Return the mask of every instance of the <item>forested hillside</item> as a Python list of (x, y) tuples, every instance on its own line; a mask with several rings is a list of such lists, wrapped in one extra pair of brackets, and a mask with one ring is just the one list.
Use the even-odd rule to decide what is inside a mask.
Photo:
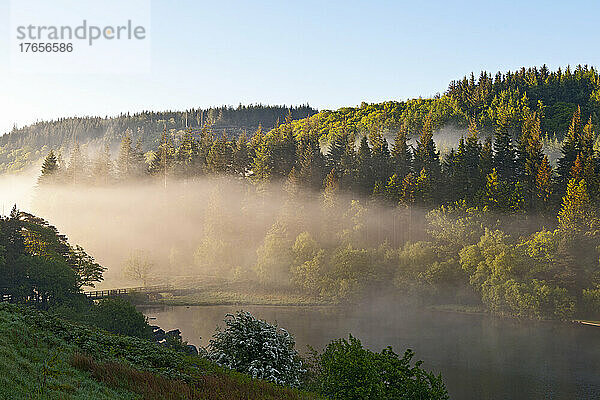
[(114, 117), (81, 117), (64, 118), (54, 121), (44, 121), (16, 129), (0, 137), (0, 172), (18, 172), (46, 155), (50, 149), (67, 154), (75, 143), (95, 149), (117, 145), (125, 135), (129, 135), (145, 149), (156, 146), (161, 134), (165, 129), (175, 137), (188, 127), (195, 128), (206, 126), (221, 134), (225, 133), (234, 138), (246, 131), (253, 132), (261, 125), (266, 129), (271, 129), (284, 119), (289, 114), (296, 119), (304, 118), (317, 112), (308, 105), (295, 107), (277, 106), (265, 106), (255, 105), (232, 107), (223, 106), (205, 109), (193, 109), (181, 111), (152, 112), (148, 111), (134, 114), (124, 114)]
[[(598, 75), (591, 69), (579, 68), (575, 71), (548, 73), (534, 69), (489, 80), (485, 73), (477, 84), (468, 79), (452, 84), (447, 94), (435, 99), (373, 105), (322, 113), (296, 122), (290, 114), (282, 124), (266, 133), (258, 128), (253, 137), (230, 138), (207, 129), (187, 129), (180, 138), (163, 131), (159, 144), (146, 154), (126, 135), (115, 158), (106, 149), (90, 160), (83, 149), (75, 145), (67, 163), (50, 151), (41, 170), (40, 190), (51, 189), (42, 197), (46, 208), (57, 195), (55, 206), (70, 201), (77, 206), (77, 187), (114, 187), (118, 191), (140, 182), (150, 183), (151, 193), (163, 187), (175, 197), (179, 180), (188, 185), (176, 203), (182, 205), (194, 182), (211, 186), (211, 178), (229, 176), (230, 182), (242, 185), (237, 194), (222, 195), (219, 188), (209, 201), (204, 221), (191, 230), (198, 236), (192, 269), (196, 272), (246, 278), (276, 285), (293, 283), (294, 288), (337, 301), (358, 301), (373, 290), (420, 297), (427, 302), (451, 302), (482, 305), (491, 311), (540, 318), (569, 318), (575, 316), (597, 316), (600, 311), (599, 233), (600, 157), (596, 144), (596, 88)], [(544, 124), (552, 126), (554, 119), (545, 119), (544, 98), (556, 109), (564, 106), (569, 112), (556, 164), (551, 163), (544, 149)], [(455, 147), (441, 155), (434, 137), (436, 128), (450, 122), (459, 126), (468, 123)], [(520, 87), (532, 89), (537, 76), (546, 76), (543, 86), (554, 87), (552, 97), (540, 89), (535, 104)], [(241, 217), (248, 227), (258, 220), (261, 228), (244, 236), (238, 225)], [(94, 199), (87, 196), (83, 209)], [(570, 102), (587, 99), (582, 105)], [(562, 116), (555, 126), (563, 126)]]
[(41, 122), (14, 130), (0, 138), (0, 171), (19, 171), (44, 156), (51, 148), (64, 154), (70, 151), (74, 143), (100, 148), (107, 144), (112, 147), (128, 134), (135, 141), (139, 140), (144, 151), (158, 144), (161, 132), (166, 129), (173, 138), (181, 138), (186, 127), (196, 131), (210, 127), (215, 134), (227, 133), (231, 137), (237, 137), (243, 132), (252, 135), (260, 124), (265, 132), (283, 122), (285, 117), (290, 113), (294, 135), (300, 135), (309, 131), (318, 133), (321, 140), (327, 140), (340, 133), (368, 134), (372, 131), (390, 135), (404, 125), (409, 138), (419, 133), (428, 114), (434, 131), (446, 125), (465, 130), (472, 119), (485, 135), (499, 129), (506, 130), (516, 137), (525, 118), (532, 112), (536, 112), (545, 136), (561, 140), (566, 132), (572, 115), (579, 106), (583, 120), (590, 118), (597, 124), (600, 113), (600, 78), (595, 68), (586, 66), (549, 71), (546, 66), (494, 74), (482, 71), (477, 78), (474, 74), (452, 82), (443, 94), (430, 99), (421, 98), (404, 101), (394, 101), (341, 108), (336, 111), (323, 111), (318, 113), (308, 105), (295, 107), (257, 105), (159, 112), (144, 112), (132, 115), (126, 114), (111, 118), (92, 117), (80, 118), (66, 118), (48, 122)]

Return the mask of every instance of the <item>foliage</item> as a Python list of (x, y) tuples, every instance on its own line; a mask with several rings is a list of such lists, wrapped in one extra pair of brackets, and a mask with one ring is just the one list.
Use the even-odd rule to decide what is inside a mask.
[(318, 367), (320, 373), (317, 378), (317, 384), (320, 392), (331, 399), (395, 399), (450, 399), (441, 378), (421, 368), (422, 362), (418, 360), (412, 368), (411, 363), (414, 353), (408, 349), (402, 358), (389, 347), (377, 353), (364, 348), (359, 340), (350, 335), (348, 340), (342, 339), (332, 341), (318, 357)]
[(285, 388), (222, 368), (203, 358), (179, 353), (147, 340), (110, 334), (102, 330), (66, 321), (54, 315), (29, 308), (0, 303), (0, 367), (4, 373), (0, 376), (0, 397), (20, 399), (32, 398), (65, 399), (138, 399), (142, 395), (148, 398), (185, 399), (225, 399), (239, 400), (251, 398), (259, 400), (296, 399), (316, 399), (316, 395)]
[(100, 300), (98, 304), (93, 307), (92, 318), (93, 324), (112, 333), (129, 336), (143, 338), (151, 338), (151, 331), (146, 318), (142, 313), (136, 310), (135, 306), (125, 299), (121, 298), (109, 298)]
[(240, 311), (234, 315), (228, 314), (225, 321), (227, 327), (223, 330), (218, 329), (209, 345), (209, 357), (218, 364), (250, 375), (254, 378), (264, 379), (279, 384), (299, 387), (301, 375), (305, 372), (295, 347), (295, 342), (292, 336), (286, 331), (256, 318), (247, 312)]

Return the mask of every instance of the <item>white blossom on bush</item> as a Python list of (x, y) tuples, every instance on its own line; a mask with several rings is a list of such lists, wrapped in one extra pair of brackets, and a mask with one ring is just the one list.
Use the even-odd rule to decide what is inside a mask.
[(208, 347), (208, 356), (219, 365), (241, 372), (249, 374), (254, 378), (262, 379), (279, 384), (298, 387), (300, 383), (300, 377), (305, 371), (295, 347), (295, 342), (292, 336), (285, 330), (269, 323), (256, 318), (249, 312), (240, 311), (235, 314), (227, 314), (224, 321), (227, 327), (222, 331), (219, 327)]

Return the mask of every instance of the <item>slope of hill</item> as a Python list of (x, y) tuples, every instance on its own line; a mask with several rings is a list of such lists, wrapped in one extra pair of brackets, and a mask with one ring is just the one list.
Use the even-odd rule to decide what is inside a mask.
[(293, 132), (298, 135), (317, 132), (325, 140), (343, 132), (366, 134), (376, 131), (391, 134), (404, 125), (411, 136), (420, 131), (426, 116), (430, 115), (430, 120), (435, 130), (445, 126), (457, 127), (465, 131), (469, 121), (474, 121), (484, 134), (500, 129), (509, 131), (518, 138), (524, 120), (533, 112), (540, 117), (542, 132), (551, 137), (562, 139), (575, 110), (580, 106), (582, 121), (592, 120), (595, 125), (600, 121), (600, 76), (594, 67), (582, 66), (551, 71), (545, 66), (493, 74), (483, 70), (477, 77), (473, 74), (451, 82), (444, 94), (428, 99), (421, 98), (372, 104), (364, 103), (357, 107), (346, 107), (333, 111), (326, 110), (318, 112), (307, 105), (295, 107), (253, 105), (249, 106), (211, 108), (207, 110), (196, 109), (184, 111), (146, 112), (131, 115), (125, 114), (112, 118), (89, 117), (83, 118), (69, 118), (39, 123), (18, 129), (0, 137), (0, 172), (19, 171), (40, 160), (52, 149), (57, 150), (65, 156), (74, 142), (91, 147), (107, 144), (114, 147), (128, 130), (135, 142), (139, 137), (144, 150), (156, 147), (165, 128), (177, 138), (188, 127), (196, 131), (203, 126), (211, 126), (214, 133), (237, 136), (245, 130), (251, 136), (260, 123), (265, 130), (279, 127), (290, 111), (293, 121)]
[(551, 71), (545, 66), (493, 74), (483, 71), (477, 79), (474, 74), (451, 82), (445, 93), (430, 99), (417, 98), (402, 102), (392, 101), (375, 104), (364, 103), (357, 107), (347, 107), (332, 111), (323, 111), (294, 123), (294, 134), (318, 131), (322, 138), (334, 136), (345, 131), (366, 134), (374, 131), (392, 133), (404, 124), (411, 135), (420, 132), (425, 118), (430, 112), (434, 130), (449, 125), (466, 128), (472, 119), (483, 132), (491, 132), (501, 127), (511, 130), (518, 137), (523, 121), (530, 112), (535, 112), (540, 117), (542, 133), (562, 139), (577, 107), (581, 107), (582, 122), (591, 118), (595, 126), (600, 120), (600, 76), (594, 67), (582, 66)]
[(146, 340), (109, 334), (101, 330), (68, 322), (50, 314), (30, 308), (0, 303), (0, 371), (0, 398), (5, 399), (179, 399), (312, 399), (316, 396), (253, 379), (245, 375), (225, 370), (200, 357), (183, 355)]
[(225, 132), (230, 136), (238, 136), (246, 130), (250, 136), (261, 125), (266, 129), (270, 129), (285, 119), (289, 112), (293, 119), (300, 119), (314, 114), (318, 111), (307, 105), (294, 107), (278, 106), (240, 105), (234, 108), (225, 106), (206, 109), (195, 109), (179, 111), (152, 112), (148, 111), (134, 114), (124, 114), (114, 117), (80, 117), (64, 118), (53, 121), (44, 121), (16, 129), (0, 137), (0, 172), (15, 172), (25, 169), (45, 156), (51, 148), (66, 154), (74, 142), (91, 147), (100, 147), (106, 144), (112, 147), (118, 145), (127, 130), (134, 140), (140, 139), (144, 149), (156, 146), (164, 129), (173, 133), (185, 130), (188, 127), (194, 129), (204, 126), (209, 126), (219, 134)]

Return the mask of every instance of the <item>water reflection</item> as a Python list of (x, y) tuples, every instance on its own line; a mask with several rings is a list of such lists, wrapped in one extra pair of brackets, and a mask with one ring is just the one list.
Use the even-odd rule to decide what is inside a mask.
[(265, 320), (276, 321), (295, 336), (299, 350), (304, 352), (307, 344), (320, 349), (332, 339), (347, 336), (349, 332), (361, 339), (364, 344), (375, 351), (390, 344), (398, 354), (408, 348), (413, 349), (419, 359), (423, 359), (425, 368), (441, 373), (453, 399), (600, 399), (600, 328), (553, 322), (520, 321), (487, 316), (428, 311), (417, 311), (381, 305), (362, 309), (347, 310), (329, 307), (227, 306), (195, 306), (157, 307), (141, 309), (145, 314), (156, 319), (151, 321), (165, 329), (179, 328), (185, 340), (198, 345), (206, 346), (217, 325), (223, 326), (223, 317), (242, 308)]

